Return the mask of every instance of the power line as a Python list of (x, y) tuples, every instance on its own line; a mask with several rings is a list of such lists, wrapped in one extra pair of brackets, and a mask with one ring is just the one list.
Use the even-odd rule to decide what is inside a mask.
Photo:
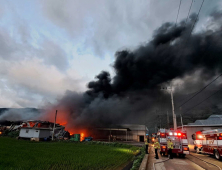
[[(199, 14), (203, 5), (204, 2), (204, 0), (202, 2), (201, 6), (200, 7), (199, 11), (199, 10), (196, 18), (193, 24), (193, 25), (190, 32), (190, 34), (189, 37), (187, 38), (187, 41), (188, 41), (188, 40), (192, 33), (193, 30), (199, 16)], [(186, 43), (187, 43), (187, 42)]]
[[(199, 16), (199, 14), (202, 8), (204, 1), (205, 0), (203, 0), (199, 10), (196, 18), (191, 28), (191, 30), (189, 34), (188, 35), (187, 39), (186, 39), (184, 44), (187, 44), (189, 39), (191, 35), (195, 25)], [(192, 2), (190, 6), (190, 7), (186, 21), (187, 24), (187, 20), (189, 16), (192, 5), (194, 0), (192, 0)], [(179, 58), (181, 58), (180, 56)]]
[(195, 91), (195, 92), (188, 94), (182, 99), (177, 102), (180, 103), (181, 103), (187, 99), (194, 94), (198, 92), (199, 91)]
[(189, 10), (188, 15), (186, 20), (186, 24), (189, 17), (190, 11), (194, 0), (192, 0)]
[(178, 12), (177, 14), (175, 26), (176, 26), (179, 14), (181, 3), (182, 0), (180, 0), (180, 2)]
[(179, 108), (188, 102), (200, 93), (205, 89), (211, 84), (215, 81), (221, 76), (222, 76), (222, 74), (218, 75), (220, 76), (217, 76), (214, 80), (209, 83), (204, 87), (201, 89), (194, 95), (189, 99), (182, 104), (177, 108)]
[(207, 98), (203, 100), (199, 103), (186, 111), (187, 112), (181, 113), (184, 114), (196, 107), (211, 97), (216, 94), (220, 91), (222, 90), (222, 88), (220, 89), (211, 95), (207, 97)]

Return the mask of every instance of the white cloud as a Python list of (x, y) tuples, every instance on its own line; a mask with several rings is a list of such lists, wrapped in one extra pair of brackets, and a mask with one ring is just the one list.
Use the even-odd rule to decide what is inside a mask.
[[(84, 41), (85, 48), (88, 49), (88, 48), (92, 49), (97, 56), (102, 57), (108, 53), (113, 55), (115, 51), (125, 47), (129, 48), (133, 48), (146, 41), (151, 39), (153, 30), (160, 26), (163, 22), (175, 22), (179, 4), (178, 0), (166, 0), (162, 1), (150, 0), (130, 0), (126, 1), (112, 0), (113, 1), (105, 0), (93, 0), (89, 1), (83, 0), (68, 0), (65, 2), (58, 0), (50, 0), (46, 1), (42, 0), (42, 10), (46, 17), (53, 23), (61, 28), (66, 30), (72, 38), (77, 38), (81, 37)], [(216, 0), (214, 3), (206, 1), (201, 11), (200, 17), (200, 21), (214, 9), (220, 1)], [(187, 17), (191, 1), (183, 1), (181, 5), (178, 21)], [(202, 1), (195, 1), (192, 6), (191, 13), (196, 12), (197, 14)]]
[[(82, 91), (84, 89), (81, 84), (85, 81), (82, 79), (76, 79), (75, 76), (68, 75), (59, 71), (55, 66), (48, 66), (43, 63), (43, 61), (37, 58), (33, 58), (29, 60), (25, 60), (17, 62), (2, 61), (1, 63), (4, 63), (4, 67), (1, 67), (0, 73), (7, 73), (2, 76), (7, 80), (2, 82), (5, 86), (5, 88), (2, 88), (2, 96), (1, 94), (2, 99), (7, 98), (7, 96), (13, 100), (16, 107), (19, 106), (23, 107), (32, 106), (37, 106), (42, 99), (46, 98), (52, 101), (58, 96), (60, 96), (64, 94), (66, 90)], [(6, 104), (1, 104), (3, 108), (5, 105), (11, 106), (13, 105), (9, 100)], [(39, 101), (36, 103), (34, 102)]]

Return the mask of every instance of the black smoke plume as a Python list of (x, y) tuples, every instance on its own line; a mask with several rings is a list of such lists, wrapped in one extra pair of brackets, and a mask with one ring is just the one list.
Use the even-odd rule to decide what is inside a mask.
[[(70, 121), (76, 126), (101, 126), (109, 124), (130, 123), (138, 123), (150, 125), (159, 124), (158, 114), (166, 114), (167, 110), (171, 115), (171, 109), (170, 94), (159, 90), (160, 86), (176, 79), (180, 79), (184, 86), (192, 85), (190, 89), (185, 89), (188, 94), (192, 93), (210, 80), (217, 74), (222, 72), (222, 23), (217, 21), (222, 12), (216, 12), (209, 17), (211, 17), (210, 22), (218, 26), (213, 29), (208, 29), (193, 33), (191, 31), (194, 21), (197, 16), (193, 14), (187, 23), (183, 20), (175, 26), (175, 23), (165, 23), (159, 28), (155, 30), (151, 41), (143, 45), (132, 51), (128, 49), (116, 52), (113, 67), (116, 75), (111, 79), (109, 72), (103, 71), (95, 77), (95, 80), (88, 83), (88, 89), (85, 93), (81, 94), (75, 92), (67, 91), (65, 95), (58, 103), (54, 108), (65, 110), (69, 113), (71, 117)], [(177, 105), (177, 99), (183, 100), (185, 95), (183, 90), (175, 93), (175, 105)], [(185, 76), (191, 76), (191, 78), (182, 81)], [(166, 122), (166, 117), (163, 118), (162, 122)]]

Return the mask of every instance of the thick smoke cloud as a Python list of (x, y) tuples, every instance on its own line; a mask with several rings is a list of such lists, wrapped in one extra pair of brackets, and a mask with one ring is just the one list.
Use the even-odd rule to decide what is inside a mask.
[[(97, 93), (101, 92), (107, 95), (107, 91), (117, 94), (124, 92), (131, 91), (154, 88), (158, 85), (178, 77), (181, 77), (198, 69), (203, 69), (204, 73), (213, 75), (219, 71), (221, 72), (222, 61), (221, 57), (222, 51), (222, 34), (221, 30), (214, 32), (203, 32), (190, 35), (192, 24), (196, 16), (192, 14), (191, 20), (185, 25), (184, 21), (180, 22), (176, 27), (174, 23), (165, 23), (160, 28), (155, 31), (152, 41), (140, 47), (134, 51), (126, 50), (120, 51), (116, 53), (116, 59), (113, 66), (116, 73), (112, 83), (106, 84), (110, 82), (109, 74), (104, 72), (97, 76), (99, 80), (95, 82), (94, 81), (89, 83), (89, 88), (92, 88), (91, 92)], [(109, 91), (104, 89), (109, 86)], [(112, 88), (110, 91), (110, 85)]]
[(13, 108), (9, 109), (5, 108), (1, 108), (0, 111), (0, 120), (17, 121), (21, 121), (25, 120), (36, 119), (40, 116), (42, 111), (37, 109), (29, 108)]
[[(108, 72), (103, 71), (95, 77), (97, 79), (88, 83), (89, 90), (82, 94), (78, 94), (74, 92), (69, 92), (59, 101), (57, 106), (53, 106), (53, 108), (61, 108), (67, 110), (71, 119), (73, 126), (103, 126), (108, 124), (129, 123), (138, 123), (149, 124), (150, 120), (155, 125), (159, 114), (167, 110), (171, 112), (171, 107), (169, 94), (158, 90), (160, 86), (168, 82), (171, 82), (176, 79), (182, 79), (186, 76), (198, 72), (199, 77), (197, 79), (204, 84), (219, 72), (222, 72), (222, 32), (221, 25), (215, 30), (207, 30), (200, 32), (190, 34), (196, 15), (193, 14), (188, 22), (182, 21), (176, 25), (173, 23), (165, 23), (154, 32), (152, 40), (133, 51), (129, 50), (124, 50), (116, 52), (116, 59), (113, 65), (113, 68), (116, 74), (112, 79)], [(211, 15), (211, 22), (215, 21), (221, 13), (218, 12)], [(179, 96), (185, 97), (183, 92), (175, 93), (175, 99)], [(192, 79), (184, 83), (192, 83)]]

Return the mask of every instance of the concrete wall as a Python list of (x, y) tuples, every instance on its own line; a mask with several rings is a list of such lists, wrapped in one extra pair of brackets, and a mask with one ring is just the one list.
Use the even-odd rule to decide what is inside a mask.
[[(145, 140), (146, 131), (142, 130), (134, 130), (132, 131), (127, 131), (127, 140), (130, 141), (138, 141), (139, 143), (139, 136), (143, 136)], [(126, 140), (126, 135), (119, 135), (117, 136), (122, 138), (122, 140)]]

